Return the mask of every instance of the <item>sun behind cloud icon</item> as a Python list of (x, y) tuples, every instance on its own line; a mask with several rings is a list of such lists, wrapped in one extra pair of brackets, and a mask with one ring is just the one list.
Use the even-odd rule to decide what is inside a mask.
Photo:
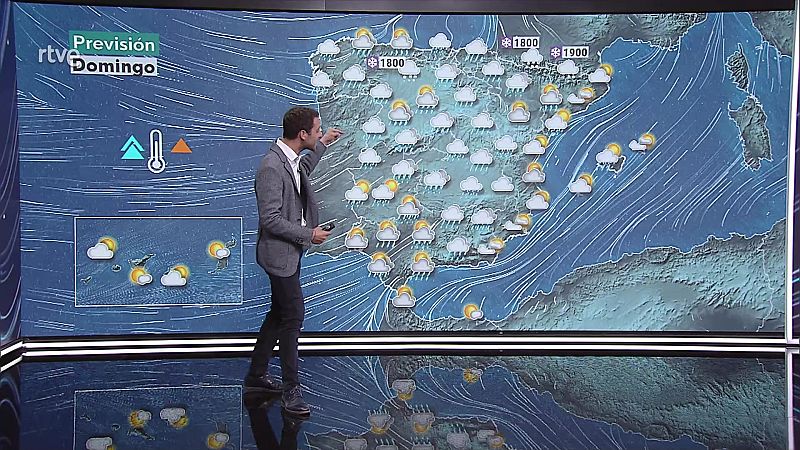
[(101, 237), (94, 246), (88, 248), (86, 253), (89, 258), (93, 260), (108, 260), (112, 259), (116, 250), (118, 245), (115, 239), (111, 237)]
[(208, 248), (208, 252), (211, 257), (215, 259), (221, 260), (230, 256), (230, 250), (222, 242), (218, 241), (214, 241), (209, 244)]
[(159, 414), (159, 417), (167, 422), (172, 428), (177, 429), (182, 429), (188, 425), (189, 421), (185, 408), (175, 407), (168, 407), (161, 410)]
[(136, 266), (130, 271), (129, 277), (130, 281), (135, 285), (144, 286), (152, 282), (153, 278), (151, 274), (147, 272), (145, 268), (141, 266)]
[(185, 265), (176, 265), (161, 277), (160, 281), (163, 286), (170, 287), (181, 287), (186, 285), (188, 279), (189, 273), (189, 268)]

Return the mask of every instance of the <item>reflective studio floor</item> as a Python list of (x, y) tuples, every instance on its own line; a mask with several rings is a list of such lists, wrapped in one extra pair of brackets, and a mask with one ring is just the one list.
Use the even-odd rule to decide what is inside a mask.
[[(780, 353), (762, 356), (329, 356), (303, 357), (301, 379), (314, 412), (307, 421), (282, 416), (279, 399), (262, 395), (243, 395), (241, 381), (249, 361), (245, 358), (146, 360), (25, 362), (2, 374), (3, 391), (18, 396), (17, 411), (9, 410), (9, 402), (3, 402), (2, 415), (4, 434), (13, 438), (0, 443), (0, 448), (51, 449), (343, 449), (347, 450), (442, 449), (783, 449), (792, 447), (787, 370), (787, 356)], [(15, 416), (21, 418), (16, 439), (13, 427)]]

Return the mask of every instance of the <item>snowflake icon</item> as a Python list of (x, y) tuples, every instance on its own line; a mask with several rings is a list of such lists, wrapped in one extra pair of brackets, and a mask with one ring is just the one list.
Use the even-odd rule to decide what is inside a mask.
[(503, 37), (501, 41), (501, 46), (504, 48), (511, 48), (512, 46), (512, 39), (509, 37)]
[(557, 46), (555, 46), (550, 49), (550, 54), (552, 58), (557, 59), (561, 57), (561, 48)]
[(368, 67), (373, 69), (377, 67), (379, 63), (378, 58), (375, 56), (371, 56), (369, 57), (368, 57), (366, 62)]

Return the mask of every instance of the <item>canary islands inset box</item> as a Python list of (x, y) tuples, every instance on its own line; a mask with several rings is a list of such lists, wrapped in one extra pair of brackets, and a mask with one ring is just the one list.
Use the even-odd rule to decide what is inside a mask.
[(188, 436), (194, 436), (196, 445), (190, 448), (242, 448), (242, 386), (169, 386), (95, 390), (75, 390), (74, 395), (74, 449), (139, 448), (143, 449), (166, 450), (185, 448)]
[(75, 275), (75, 307), (143, 306), (238, 305), (243, 303), (242, 284), (242, 217), (76, 217), (74, 221)]

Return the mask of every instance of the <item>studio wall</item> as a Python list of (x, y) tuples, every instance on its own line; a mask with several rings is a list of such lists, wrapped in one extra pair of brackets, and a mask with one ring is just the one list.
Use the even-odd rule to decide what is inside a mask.
[(0, 347), (20, 338), (21, 303), (20, 298), (20, 275), (21, 271), (20, 242), (20, 218), (18, 130), (18, 122), (16, 98), (15, 38), (12, 17), (12, 6), (9, 0), (1, 0), (0, 5), (0, 87), (0, 124), (4, 124), (0, 129), (0, 142), (2, 146), (0, 159), (0, 227)]

